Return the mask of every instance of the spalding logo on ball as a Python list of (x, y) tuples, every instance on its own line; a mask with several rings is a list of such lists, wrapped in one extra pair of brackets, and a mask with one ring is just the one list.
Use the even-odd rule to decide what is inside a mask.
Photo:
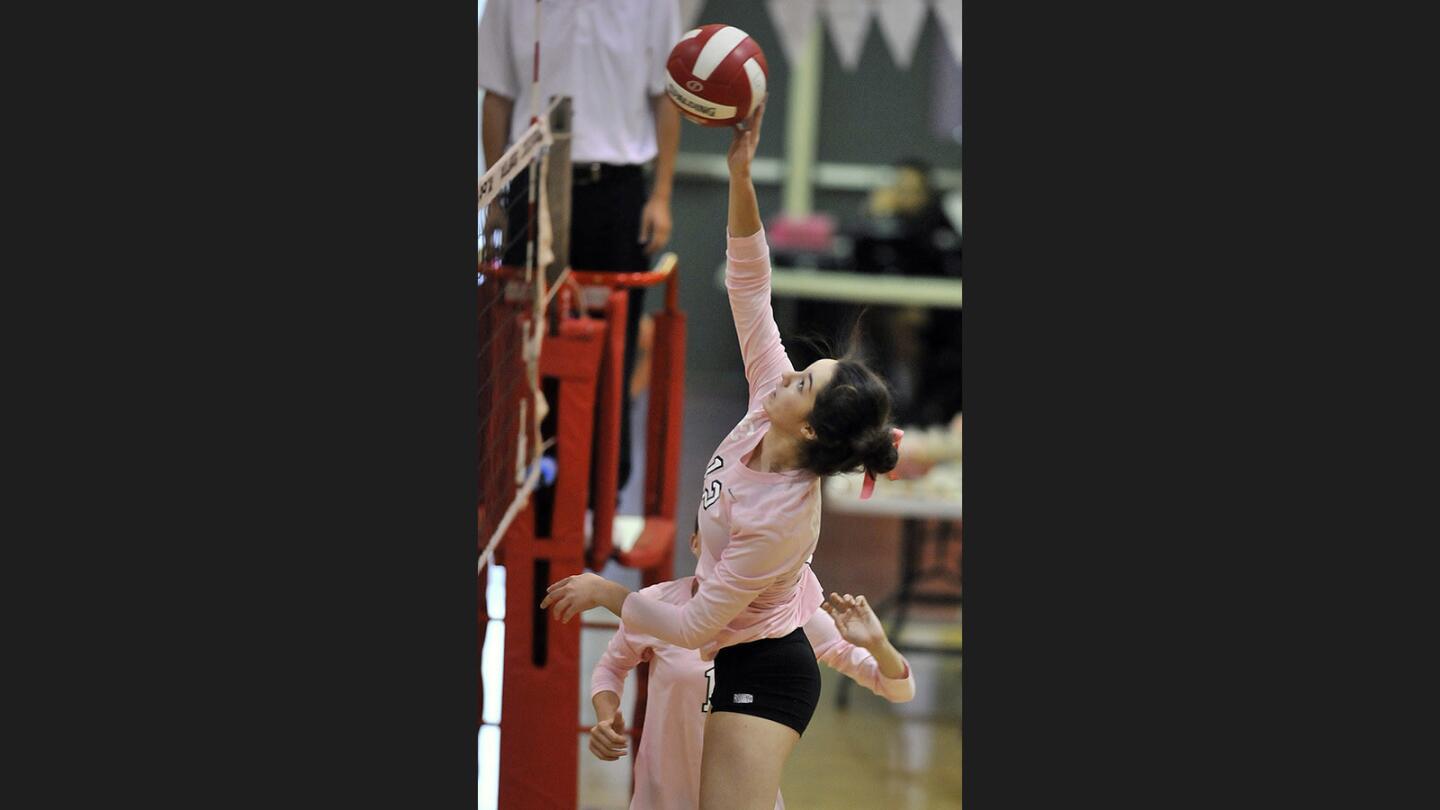
[(768, 71), (764, 55), (759, 45), (741, 29), (721, 24), (709, 24), (687, 32), (671, 51), (667, 61), (667, 94), (686, 118), (703, 126), (717, 127), (734, 125), (748, 118), (765, 96)]

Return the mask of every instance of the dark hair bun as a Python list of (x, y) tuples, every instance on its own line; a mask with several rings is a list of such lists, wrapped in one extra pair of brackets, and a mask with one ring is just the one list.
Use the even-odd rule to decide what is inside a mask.
[(869, 432), (866, 437), (866, 443), (862, 456), (866, 471), (873, 475), (880, 475), (889, 472), (894, 469), (898, 462), (898, 451), (894, 444), (893, 430), (889, 426)]

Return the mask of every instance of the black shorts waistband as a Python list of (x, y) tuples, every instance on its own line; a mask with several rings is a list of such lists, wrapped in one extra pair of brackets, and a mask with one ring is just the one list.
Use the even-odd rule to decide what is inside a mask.
[(802, 627), (797, 627), (785, 636), (760, 638), (721, 648), (716, 655), (728, 652), (733, 655), (739, 652), (761, 650), (796, 642), (803, 639), (808, 646), (808, 636), (806, 636)]

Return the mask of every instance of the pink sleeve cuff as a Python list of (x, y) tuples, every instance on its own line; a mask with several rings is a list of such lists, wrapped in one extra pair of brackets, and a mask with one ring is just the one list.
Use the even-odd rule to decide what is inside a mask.
[(904, 673), (898, 678), (888, 678), (876, 670), (880, 695), (892, 702), (908, 702), (914, 698), (915, 692), (915, 687), (910, 666), (906, 659)]
[(734, 261), (751, 261), (764, 258), (768, 255), (768, 248), (763, 227), (753, 235), (742, 237), (736, 237), (730, 236), (727, 229), (727, 253), (729, 258)]
[(617, 683), (607, 678), (592, 677), (592, 688), (590, 692), (590, 697), (592, 698), (601, 692), (608, 691), (613, 692), (623, 700), (624, 694), (624, 690), (623, 681)]

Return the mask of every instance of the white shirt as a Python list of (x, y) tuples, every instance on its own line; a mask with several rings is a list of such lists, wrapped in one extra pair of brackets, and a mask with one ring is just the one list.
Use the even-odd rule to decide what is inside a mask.
[[(658, 154), (652, 98), (665, 93), (665, 61), (680, 36), (678, 0), (541, 0), (540, 105), (541, 114), (553, 94), (572, 97), (573, 123), (571, 154), (573, 163), (643, 164)], [(535, 0), (488, 0), (479, 27), (478, 84), (483, 89), (514, 100), (507, 144), (512, 144), (530, 123), (534, 49)]]

